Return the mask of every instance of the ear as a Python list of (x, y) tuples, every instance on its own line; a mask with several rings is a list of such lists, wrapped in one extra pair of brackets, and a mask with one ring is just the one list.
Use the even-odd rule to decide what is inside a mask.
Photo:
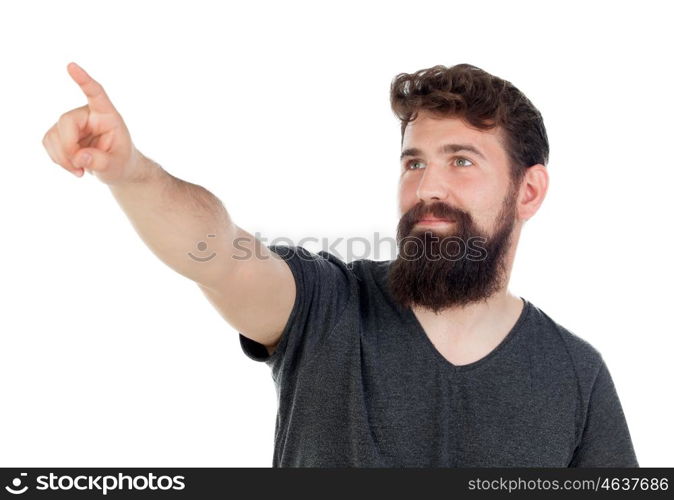
[(521, 220), (528, 220), (537, 212), (543, 201), (547, 192), (549, 180), (547, 168), (541, 164), (536, 164), (527, 168), (527, 172), (522, 180), (519, 190), (517, 206), (518, 215)]

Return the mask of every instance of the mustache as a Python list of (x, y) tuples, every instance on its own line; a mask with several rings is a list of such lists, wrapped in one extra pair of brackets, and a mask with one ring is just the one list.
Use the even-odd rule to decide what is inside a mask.
[(465, 214), (462, 212), (442, 202), (438, 202), (431, 204), (420, 202), (411, 208), (402, 218), (401, 223), (408, 227), (412, 226), (427, 217), (431, 217), (456, 221), (460, 221), (465, 218)]

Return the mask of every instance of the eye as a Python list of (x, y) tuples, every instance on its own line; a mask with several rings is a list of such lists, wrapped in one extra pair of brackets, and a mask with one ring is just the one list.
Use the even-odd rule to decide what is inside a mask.
[[(456, 162), (457, 166), (464, 167), (472, 166), (474, 165), (472, 161), (464, 157), (456, 157)], [(424, 163), (418, 159), (410, 159), (405, 162), (405, 166), (406, 170), (417, 170), (418, 168), (413, 167), (414, 164), (419, 163)]]
[(473, 164), (469, 159), (462, 157), (458, 157), (457, 160), (457, 165), (459, 161), (460, 162), (464, 162), (465, 163), (461, 165), (458, 166), (468, 166), (464, 164), (467, 162), (471, 165), (473, 165)]
[(416, 159), (411, 159), (407, 161), (406, 160), (405, 165), (406, 169), (411, 170), (416, 170), (416, 168), (412, 168), (412, 165), (416, 163), (422, 163), (420, 160)]

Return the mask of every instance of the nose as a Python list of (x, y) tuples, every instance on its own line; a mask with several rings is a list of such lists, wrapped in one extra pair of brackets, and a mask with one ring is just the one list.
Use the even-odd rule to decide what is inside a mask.
[(417, 189), (417, 198), (424, 201), (425, 203), (429, 203), (435, 200), (441, 200), (446, 198), (447, 194), (447, 184), (442, 171), (442, 167), (428, 163), (419, 182)]

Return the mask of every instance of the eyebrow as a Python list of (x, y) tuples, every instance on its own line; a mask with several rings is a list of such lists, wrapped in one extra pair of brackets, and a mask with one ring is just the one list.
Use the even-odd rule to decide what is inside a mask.
[[(469, 144), (446, 144), (442, 146), (438, 149), (438, 153), (443, 153), (447, 154), (462, 151), (466, 151), (471, 152), (480, 157), (486, 160), (485, 156), (476, 148)], [(423, 155), (422, 149), (417, 148), (409, 148), (402, 151), (400, 158), (401, 161), (405, 156), (418, 156)]]

